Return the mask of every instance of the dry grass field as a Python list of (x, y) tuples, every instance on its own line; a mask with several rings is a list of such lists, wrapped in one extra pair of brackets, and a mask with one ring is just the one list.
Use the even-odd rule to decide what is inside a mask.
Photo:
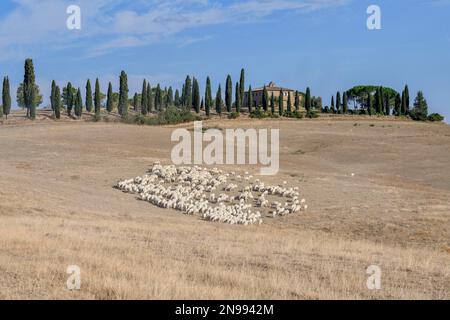
[[(289, 185), (298, 186), (309, 207), (306, 212), (275, 219), (266, 219), (261, 226), (234, 226), (209, 222), (174, 211), (160, 209), (113, 188), (117, 180), (141, 175), (157, 160), (170, 164), (170, 137), (173, 127), (152, 127), (113, 123), (64, 120), (56, 123), (42, 112), (34, 123), (22, 120), (21, 113), (17, 112), (0, 126), (0, 299), (450, 299), (450, 125), (415, 123), (408, 121), (347, 118), (304, 120), (212, 120), (204, 123), (204, 127), (269, 127), (281, 129), (280, 172), (276, 177), (263, 177), (264, 181), (288, 181)], [(366, 268), (376, 264), (382, 269), (382, 289), (373, 291), (368, 290)], [(68, 264), (81, 267), (81, 291), (69, 291), (66, 286)], [(260, 171), (252, 166), (228, 167), (229, 170), (248, 170), (256, 175)]]

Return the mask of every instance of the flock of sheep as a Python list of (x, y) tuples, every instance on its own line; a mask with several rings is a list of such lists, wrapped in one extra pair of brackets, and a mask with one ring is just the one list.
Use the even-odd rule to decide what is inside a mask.
[[(186, 214), (199, 215), (205, 220), (233, 224), (261, 224), (263, 216), (269, 215), (273, 217), (291, 214), (308, 209), (304, 199), (300, 199), (298, 188), (288, 188), (285, 181), (282, 185), (274, 186), (266, 185), (258, 179), (254, 180), (247, 172), (242, 177), (234, 172), (226, 173), (216, 168), (212, 169), (190, 166), (162, 165), (156, 162), (147, 175), (132, 179), (121, 181), (115, 186), (119, 189), (128, 193), (138, 194), (140, 199), (147, 201), (159, 207), (178, 210)], [(271, 200), (272, 197), (279, 201)]]

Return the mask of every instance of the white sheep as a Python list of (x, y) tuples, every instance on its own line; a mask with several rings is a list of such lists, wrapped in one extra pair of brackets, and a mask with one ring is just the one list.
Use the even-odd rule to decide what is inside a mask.
[[(200, 215), (206, 220), (232, 224), (248, 225), (253, 224), (263, 224), (262, 214), (258, 211), (252, 212), (252, 204), (247, 202), (254, 197), (252, 191), (259, 194), (256, 198), (256, 205), (263, 208), (268, 207), (273, 209), (272, 216), (291, 214), (307, 208), (305, 199), (299, 200), (298, 187), (292, 188), (286, 188), (282, 186), (274, 186), (266, 185), (258, 179), (241, 189), (240, 193), (231, 196), (224, 193), (217, 195), (212, 193), (220, 187), (226, 192), (231, 192), (239, 187), (232, 183), (227, 184), (229, 174), (216, 168), (210, 169), (193, 166), (194, 167), (169, 165), (165, 166), (156, 161), (149, 173), (139, 177), (118, 182), (115, 186), (125, 192), (138, 194), (140, 198), (162, 208), (177, 210), (190, 215)], [(269, 200), (265, 198), (270, 195), (286, 199), (284, 205), (274, 200), (269, 206)], [(234, 172), (230, 174), (238, 180), (242, 181), (242, 177)], [(251, 177), (246, 171), (244, 178), (247, 182)], [(235, 199), (240, 203), (234, 203)]]

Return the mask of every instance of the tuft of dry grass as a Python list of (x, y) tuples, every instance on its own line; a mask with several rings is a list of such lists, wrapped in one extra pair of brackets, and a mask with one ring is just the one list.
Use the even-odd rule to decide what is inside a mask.
[[(335, 239), (305, 231), (278, 232), (270, 226), (243, 228), (218, 225), (196, 221), (190, 224), (180, 223), (175, 219), (168, 222), (142, 221), (125, 221), (115, 218), (87, 219), (62, 219), (58, 217), (2, 217), (3, 222), (0, 228), (0, 269), (3, 276), (0, 286), (0, 299), (197, 299), (381, 299), (446, 299), (450, 298), (448, 266), (450, 255), (427, 249), (408, 249), (361, 241), (351, 241)], [(382, 271), (382, 290), (372, 292), (366, 288), (366, 270), (369, 265), (379, 265)], [(65, 287), (68, 276), (65, 272), (68, 265), (78, 265), (81, 269), (82, 287), (80, 291), (70, 291)]]

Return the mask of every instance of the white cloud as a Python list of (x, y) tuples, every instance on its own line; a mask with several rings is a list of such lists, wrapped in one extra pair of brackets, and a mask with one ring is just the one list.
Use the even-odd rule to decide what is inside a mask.
[(210, 40), (213, 37), (206, 35), (205, 36), (199, 37), (189, 37), (181, 39), (179, 44), (178, 47), (178, 48), (182, 48), (193, 44)]
[[(227, 1), (221, 2), (217, 0), (165, 0), (135, 1), (131, 4), (125, 0), (78, 0), (77, 4), (81, 7), (82, 19), (82, 31), (67, 31), (65, 22), (67, 18), (66, 9), (74, 1), (62, 0), (13, 0), (18, 6), (0, 22), (0, 59), (21, 58), (13, 53), (18, 52), (26, 54), (31, 50), (46, 48), (57, 48), (62, 49), (76, 45), (82, 49), (87, 56), (101, 55), (121, 48), (138, 47), (148, 45), (168, 38), (189, 29), (198, 28), (228, 23), (239, 23), (252, 21), (266, 17), (278, 11), (290, 10), (302, 12), (346, 4), (349, 0), (259, 0)], [(180, 45), (190, 44), (185, 38)]]

